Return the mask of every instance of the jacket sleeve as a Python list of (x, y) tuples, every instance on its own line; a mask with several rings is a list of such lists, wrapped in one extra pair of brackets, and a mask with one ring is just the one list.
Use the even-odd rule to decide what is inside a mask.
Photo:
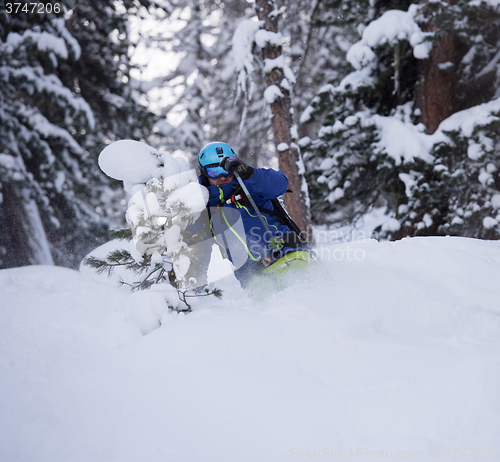
[(272, 169), (266, 169), (254, 168), (254, 175), (249, 179), (244, 181), (245, 185), (249, 188), (251, 194), (265, 200), (275, 198), (285, 193), (288, 187), (288, 179), (282, 171), (276, 171)]

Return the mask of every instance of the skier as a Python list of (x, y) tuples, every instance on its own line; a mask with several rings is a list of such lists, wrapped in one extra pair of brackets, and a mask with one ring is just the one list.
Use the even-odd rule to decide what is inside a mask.
[[(236, 269), (234, 273), (244, 288), (251, 278), (271, 263), (287, 253), (297, 249), (306, 250), (307, 246), (298, 229), (283, 209), (276, 198), (287, 192), (288, 180), (283, 172), (271, 169), (255, 168), (245, 164), (228, 144), (221, 142), (212, 142), (202, 148), (198, 156), (198, 163), (200, 171), (199, 182), (208, 188), (210, 194), (207, 206), (208, 220), (206, 226), (220, 248), (224, 256), (230, 260)], [(238, 176), (246, 188), (242, 188), (237, 177)]]

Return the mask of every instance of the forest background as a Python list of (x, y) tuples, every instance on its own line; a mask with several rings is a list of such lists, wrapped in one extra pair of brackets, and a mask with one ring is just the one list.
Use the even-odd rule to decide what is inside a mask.
[[(354, 223), (373, 208), (384, 207), (388, 222), (378, 230), (378, 238), (395, 239), (418, 235), (454, 235), (496, 240), (500, 237), (500, 89), (500, 2), (496, 0), (415, 1), (285, 0), (271, 2), (260, 0), (119, 0), (80, 0), (67, 15), (33, 28), (12, 23), (3, 0), (0, 4), (0, 268), (38, 264), (54, 264), (76, 268), (88, 252), (107, 240), (109, 230), (123, 225), (127, 201), (120, 184), (103, 174), (96, 163), (100, 152), (114, 140), (131, 139), (146, 142), (159, 150), (186, 157), (194, 168), (196, 155), (205, 143), (215, 140), (226, 141), (251, 165), (282, 168), (288, 160), (302, 182), (293, 195), (307, 208), (292, 212), (301, 225)], [(285, 132), (275, 125), (280, 116), (287, 120)]]

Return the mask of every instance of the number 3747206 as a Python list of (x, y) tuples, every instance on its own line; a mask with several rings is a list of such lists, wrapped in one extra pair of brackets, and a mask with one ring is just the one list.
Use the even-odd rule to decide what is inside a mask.
[(57, 14), (64, 13), (64, 5), (61, 3), (51, 3), (49, 2), (45, 3), (41, 2), (19, 3), (15, 2), (13, 3), (5, 3), (6, 12), (9, 14), (53, 14), (53, 13)]

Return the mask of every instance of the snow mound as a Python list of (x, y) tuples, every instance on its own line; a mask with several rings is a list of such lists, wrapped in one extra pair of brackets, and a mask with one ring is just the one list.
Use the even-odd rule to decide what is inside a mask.
[(190, 315), (166, 311), (153, 291), (132, 294), (125, 288), (116, 288), (76, 271), (51, 267), (27, 267), (0, 271), (2, 306), (0, 313), (0, 456), (5, 461), (158, 462), (171, 461), (194, 462), (276, 462), (308, 458), (341, 459), (355, 453), (361, 459), (406, 458), (445, 460), (449, 448), (498, 450), (500, 419), (500, 285), (500, 242), (458, 238), (413, 238), (392, 243), (363, 239), (355, 234), (339, 245), (325, 229), (317, 232), (319, 268), (281, 292), (253, 295), (241, 289), (233, 276), (226, 279), (223, 300), (207, 297), (198, 302)]
[(154, 148), (138, 141), (130, 140), (119, 140), (109, 145), (100, 153), (98, 161), (100, 169), (109, 176), (117, 180), (128, 181), (134, 183), (144, 183), (152, 178), (152, 173), (158, 166), (158, 151)]

